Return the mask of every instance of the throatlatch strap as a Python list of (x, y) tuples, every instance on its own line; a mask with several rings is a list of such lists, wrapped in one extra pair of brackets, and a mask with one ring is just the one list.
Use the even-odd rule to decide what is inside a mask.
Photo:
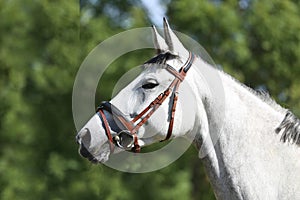
[(178, 90), (180, 82), (178, 79), (177, 85), (176, 83), (173, 93), (172, 99), (172, 103), (171, 112), (170, 118), (168, 130), (166, 138), (163, 140), (162, 141), (168, 140), (171, 136), (173, 131), (174, 121), (175, 114), (177, 102), (178, 100)]
[(169, 125), (166, 137), (163, 141), (162, 139), (161, 142), (170, 139), (171, 136), (173, 131), (174, 122), (176, 107), (178, 99), (178, 95), (179, 93), (178, 91), (180, 83), (184, 80), (185, 77), (187, 72), (193, 64), (195, 56), (193, 53), (189, 52), (189, 57), (185, 64), (180, 68), (179, 72), (177, 72), (174, 68), (170, 67), (167, 68), (167, 70), (175, 76), (175, 80), (176, 82), (173, 89), (173, 95), (171, 100), (172, 102), (171, 113), (170, 118)]

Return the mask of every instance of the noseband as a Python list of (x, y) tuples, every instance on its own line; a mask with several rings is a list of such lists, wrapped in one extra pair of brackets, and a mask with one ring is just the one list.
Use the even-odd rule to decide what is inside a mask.
[[(173, 129), (174, 119), (178, 97), (178, 91), (180, 83), (184, 80), (186, 74), (194, 62), (195, 56), (193, 53), (189, 52), (189, 57), (185, 64), (178, 71), (169, 65), (167, 65), (166, 70), (175, 76), (174, 80), (171, 83), (167, 89), (162, 93), (153, 101), (142, 111), (130, 121), (129, 121), (121, 111), (108, 101), (101, 103), (97, 110), (101, 119), (104, 128), (109, 141), (110, 141), (110, 149), (112, 153), (115, 145), (125, 149), (126, 150), (130, 150), (134, 152), (140, 152), (141, 149), (138, 143), (138, 138), (137, 133), (140, 127), (145, 124), (145, 123), (160, 106), (166, 99), (172, 93), (172, 97), (170, 100), (171, 109), (169, 125), (167, 135), (163, 141), (167, 140), (171, 137)], [(120, 130), (113, 130), (119, 133), (113, 137), (110, 130), (110, 123), (107, 119), (104, 113), (104, 110), (108, 112), (112, 115), (117, 126)]]

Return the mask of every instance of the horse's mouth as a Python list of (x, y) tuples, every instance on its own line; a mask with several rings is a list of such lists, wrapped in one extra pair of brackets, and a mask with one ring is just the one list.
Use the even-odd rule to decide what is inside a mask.
[(93, 156), (86, 148), (82, 143), (80, 146), (79, 153), (82, 157), (86, 158), (91, 162), (94, 164), (99, 163), (98, 159)]

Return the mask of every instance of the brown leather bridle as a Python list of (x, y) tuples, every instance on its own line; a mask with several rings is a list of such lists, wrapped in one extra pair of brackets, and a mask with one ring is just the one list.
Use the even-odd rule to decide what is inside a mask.
[[(111, 152), (113, 152), (115, 144), (120, 147), (126, 150), (130, 150), (134, 152), (140, 152), (141, 148), (138, 142), (138, 138), (137, 133), (140, 127), (144, 125), (145, 123), (160, 106), (172, 92), (172, 97), (170, 101), (171, 109), (170, 119), (169, 124), (167, 135), (163, 141), (168, 140), (172, 134), (175, 114), (178, 97), (178, 91), (180, 83), (184, 80), (186, 74), (194, 62), (195, 56), (193, 53), (189, 52), (189, 57), (185, 64), (178, 71), (169, 65), (165, 69), (175, 76), (174, 80), (171, 83), (167, 89), (162, 93), (153, 101), (142, 111), (130, 121), (129, 121), (121, 111), (108, 101), (101, 103), (97, 110), (101, 119), (104, 128), (109, 141), (110, 141), (110, 148)], [(112, 115), (117, 126), (120, 129), (115, 131), (119, 133), (116, 136), (112, 137), (109, 122), (104, 114), (104, 110), (108, 112)], [(132, 142), (125, 141), (129, 139), (128, 138), (132, 137)]]

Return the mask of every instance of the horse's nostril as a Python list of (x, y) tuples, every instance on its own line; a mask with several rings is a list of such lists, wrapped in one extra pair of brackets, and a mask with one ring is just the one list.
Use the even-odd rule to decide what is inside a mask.
[(80, 134), (76, 135), (75, 139), (78, 144), (81, 144), (81, 139), (79, 135)]
[(91, 135), (89, 130), (87, 129), (83, 129), (77, 134), (76, 139), (77, 143), (82, 144), (87, 147), (91, 146), (90, 145), (91, 139)]

